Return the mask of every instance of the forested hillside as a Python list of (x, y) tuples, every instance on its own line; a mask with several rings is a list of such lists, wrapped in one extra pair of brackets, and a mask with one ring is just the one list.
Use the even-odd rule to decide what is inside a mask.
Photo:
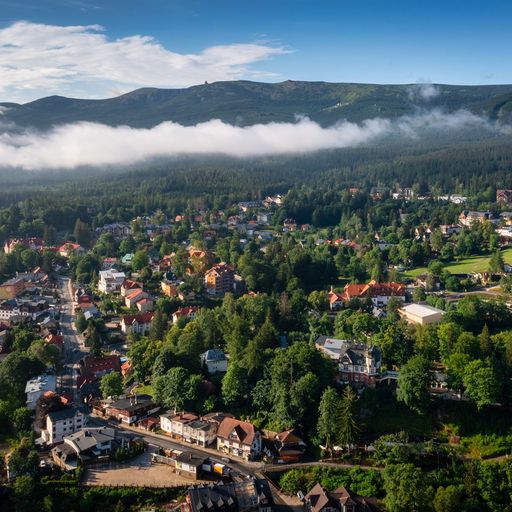
[(442, 108), (450, 112), (463, 109), (503, 122), (510, 121), (512, 110), (512, 85), (476, 86), (436, 85), (427, 96), (419, 85), (384, 85), (288, 81), (274, 84), (243, 81), (219, 82), (195, 86), (184, 89), (166, 89), (144, 88), (114, 98), (98, 100), (75, 99), (58, 96), (52, 96), (22, 105), (4, 103), (3, 121), (25, 127), (30, 126), (43, 129), (58, 124), (80, 121), (97, 122), (114, 125), (125, 124), (136, 127), (152, 127), (164, 121), (174, 121), (187, 126), (215, 118), (233, 124), (244, 126), (257, 123), (282, 122), (293, 122), (297, 115), (305, 115), (325, 126), (333, 124), (344, 119), (355, 122), (377, 117), (394, 118), (404, 115), (417, 113), (418, 108)]

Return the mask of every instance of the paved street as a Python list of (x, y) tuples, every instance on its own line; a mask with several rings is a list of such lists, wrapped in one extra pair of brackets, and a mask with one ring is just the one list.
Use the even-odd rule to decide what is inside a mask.
[(187, 450), (199, 456), (209, 457), (213, 460), (220, 463), (225, 464), (242, 474), (246, 474), (253, 475), (262, 470), (264, 464), (256, 462), (235, 461), (233, 457), (230, 457), (231, 462), (221, 461), (224, 455), (212, 449), (207, 449), (186, 443), (181, 443), (168, 439), (164, 436), (144, 431), (134, 428), (124, 426), (115, 421), (109, 420), (95, 416), (90, 416), (88, 422), (88, 426), (103, 426), (107, 425), (117, 428), (126, 432), (136, 433), (141, 437), (149, 444), (157, 446), (161, 448), (165, 448), (183, 451)]
[(81, 341), (77, 335), (73, 320), (73, 302), (71, 281), (68, 277), (58, 276), (58, 283), (61, 305), (60, 325), (64, 339), (64, 365), (58, 379), (59, 388), (61, 392), (65, 392), (73, 396), (77, 400), (76, 378), (77, 372), (76, 364), (87, 352)]

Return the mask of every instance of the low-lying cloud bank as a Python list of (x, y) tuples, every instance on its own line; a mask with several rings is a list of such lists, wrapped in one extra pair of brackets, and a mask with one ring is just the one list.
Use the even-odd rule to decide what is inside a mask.
[(498, 127), (487, 120), (464, 110), (451, 113), (434, 110), (411, 116), (406, 116), (393, 120), (377, 118), (367, 120), (359, 124), (345, 121), (325, 128), (307, 118), (301, 118), (295, 123), (278, 123), (260, 124), (244, 127), (233, 126), (216, 119), (190, 127), (171, 122), (165, 122), (151, 129), (138, 129), (125, 126), (114, 127), (93, 123), (81, 123), (59, 126), (45, 133), (0, 131), (0, 167), (13, 167), (28, 170), (74, 168), (86, 166), (104, 166), (133, 164), (155, 158), (189, 155), (219, 154), (236, 157), (249, 157), (313, 152), (321, 150), (351, 147), (375, 141), (386, 136), (417, 138), (426, 132), (450, 131), (472, 129), (500, 133), (510, 133), (509, 127)]

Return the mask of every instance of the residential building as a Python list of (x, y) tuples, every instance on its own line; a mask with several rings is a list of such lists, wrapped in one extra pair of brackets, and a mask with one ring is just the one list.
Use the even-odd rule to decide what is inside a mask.
[(407, 304), (399, 309), (398, 312), (402, 317), (410, 323), (425, 325), (440, 322), (445, 313), (443, 310), (424, 304)]
[(35, 409), (38, 398), (48, 391), (55, 392), (56, 388), (56, 375), (51, 375), (44, 374), (37, 377), (35, 377), (27, 381), (25, 389), (26, 399), (26, 407), (32, 410)]
[(178, 288), (180, 284), (181, 283), (177, 281), (173, 281), (163, 280), (161, 283), (161, 289), (163, 294), (169, 297), (176, 297), (178, 294)]
[(228, 360), (225, 354), (222, 350), (218, 349), (209, 349), (201, 355), (201, 360), (202, 364), (206, 366), (208, 374), (212, 375), (218, 373), (223, 373), (227, 371)]
[(133, 280), (125, 279), (120, 288), (120, 294), (123, 298), (124, 297), (135, 291), (143, 291), (143, 284), (139, 282)]
[(105, 293), (116, 293), (120, 292), (121, 287), (124, 282), (126, 277), (124, 272), (120, 272), (114, 269), (104, 270), (99, 272), (99, 277), (98, 288), (100, 292)]
[(339, 373), (339, 377), (342, 382), (361, 384), (374, 387), (379, 377), (382, 361), (382, 354), (379, 347), (363, 344), (353, 340), (343, 340), (321, 335), (315, 341), (316, 348), (323, 353), (337, 364)]
[(215, 443), (217, 431), (217, 425), (213, 422), (198, 419), (188, 422), (183, 425), (183, 440), (189, 443), (205, 447)]
[(35, 237), (29, 238), (15, 238), (6, 240), (4, 247), (4, 252), (7, 254), (11, 253), (17, 246), (22, 246), (34, 250), (39, 251), (45, 247), (45, 243), (43, 239)]
[(392, 193), (392, 198), (396, 200), (397, 199), (404, 199), (407, 201), (413, 200), (415, 195), (413, 190), (410, 188), (398, 188), (396, 192)]
[(262, 211), (264, 212), (258, 212), (257, 215), (257, 221), (259, 225), (268, 225), (270, 222), (272, 216), (272, 212), (266, 212)]
[(44, 444), (51, 445), (62, 442), (64, 437), (80, 430), (87, 424), (87, 417), (82, 410), (73, 406), (67, 406), (62, 409), (48, 413), (46, 417), (46, 427), (42, 432), (42, 437)]
[(499, 217), (503, 224), (508, 227), (512, 226), (512, 213), (511, 211), (508, 211), (500, 213)]
[(463, 210), (459, 216), (459, 223), (464, 226), (469, 227), (476, 223), (482, 223), (486, 221), (490, 221), (494, 220), (492, 213), (488, 211), (475, 211)]
[(80, 244), (72, 242), (66, 242), (58, 248), (58, 254), (66, 258), (69, 258), (72, 254), (76, 253), (81, 255), (85, 254), (85, 249), (80, 246)]
[(374, 306), (381, 307), (386, 306), (392, 296), (402, 301), (406, 298), (406, 287), (404, 284), (395, 282), (379, 283), (372, 279), (368, 284), (346, 284), (342, 293), (334, 292), (332, 287), (328, 297), (331, 311), (339, 308), (343, 303), (355, 298), (364, 299), (370, 298)]
[(217, 450), (227, 454), (233, 455), (244, 458), (246, 460), (252, 460), (259, 457), (262, 447), (261, 433), (250, 423), (232, 418), (225, 418), (220, 424), (217, 433)]
[(182, 507), (183, 512), (220, 512), (271, 512), (274, 503), (268, 480), (252, 478), (251, 479), (234, 482), (222, 482), (190, 487), (187, 492), (186, 502)]
[(232, 291), (234, 280), (234, 269), (229, 265), (222, 262), (222, 263), (215, 265), (205, 273), (205, 277), (204, 278), (206, 290), (208, 294), (220, 296), (225, 294), (227, 292)]
[(105, 415), (116, 419), (123, 423), (130, 425), (157, 412), (160, 408), (149, 395), (138, 395), (136, 394), (126, 398), (121, 398), (111, 402), (106, 402), (104, 408)]
[(288, 218), (284, 220), (283, 225), (283, 232), (293, 232), (297, 230), (297, 224), (295, 220), (293, 219)]
[(120, 372), (120, 363), (119, 356), (115, 355), (107, 355), (99, 357), (88, 356), (79, 362), (79, 374), (76, 379), (77, 384), (77, 388), (83, 398), (99, 396), (99, 382), (102, 376), (112, 372)]
[(457, 234), (462, 230), (462, 226), (458, 224), (441, 224), (439, 227), (442, 234), (448, 236), (449, 236), (453, 234)]
[(497, 189), (496, 192), (496, 201), (497, 203), (508, 204), (512, 204), (512, 190), (510, 189)]
[(145, 297), (137, 301), (136, 306), (137, 310), (142, 313), (146, 313), (154, 311), (155, 307), (153, 298), (149, 297)]
[(299, 462), (306, 451), (307, 447), (302, 438), (298, 436), (294, 428), (277, 434), (275, 435), (273, 448), (278, 461), (289, 462)]
[(29, 318), (34, 320), (49, 309), (49, 305), (47, 301), (43, 299), (37, 300), (37, 301), (17, 299), (10, 299), (0, 302), (0, 320), (10, 320), (13, 318)]
[(203, 455), (199, 455), (188, 451), (184, 451), (175, 458), (175, 470), (178, 474), (187, 476), (193, 479), (197, 479), (202, 471), (202, 467), (205, 462), (207, 457)]
[(187, 412), (183, 412), (175, 413), (169, 412), (164, 414), (160, 415), (160, 428), (174, 439), (180, 440), (184, 440), (184, 428), (186, 424), (199, 419), (197, 415)]
[(115, 449), (128, 447), (133, 444), (141, 442), (139, 437), (117, 431), (113, 428), (107, 427), (100, 427), (98, 428), (84, 428), (74, 433), (64, 436), (63, 443), (53, 448), (51, 452), (54, 462), (66, 471), (71, 471), (77, 468), (79, 461), (82, 466), (93, 462), (107, 462)]
[(326, 491), (320, 484), (316, 484), (308, 493), (304, 498), (305, 507), (307, 512), (381, 512), (382, 510), (377, 504), (376, 499), (362, 497), (350, 491), (345, 487), (341, 487), (332, 492)]
[(130, 267), (134, 257), (134, 253), (126, 253), (126, 254), (122, 256), (121, 261), (122, 264)]
[(101, 227), (96, 228), (95, 231), (98, 235), (104, 233), (110, 234), (115, 238), (119, 240), (124, 238), (131, 234), (131, 228), (129, 224), (124, 222), (114, 223), (105, 225)]
[(23, 293), (26, 288), (28, 284), (23, 277), (17, 276), (6, 281), (0, 285), (0, 299), (12, 299), (17, 297)]
[(148, 294), (146, 293), (142, 290), (135, 290), (133, 291), (129, 291), (125, 296), (125, 306), (128, 308), (132, 308), (136, 307), (137, 302), (143, 299), (148, 297)]
[(196, 316), (197, 312), (199, 311), (199, 307), (195, 306), (188, 306), (186, 307), (182, 307), (177, 310), (172, 315), (173, 324), (176, 325), (179, 321), (181, 319), (193, 320)]
[(122, 317), (121, 322), (121, 330), (124, 334), (128, 334), (130, 331), (138, 334), (145, 335), (149, 333), (154, 315), (152, 312), (144, 312), (133, 315), (127, 315)]

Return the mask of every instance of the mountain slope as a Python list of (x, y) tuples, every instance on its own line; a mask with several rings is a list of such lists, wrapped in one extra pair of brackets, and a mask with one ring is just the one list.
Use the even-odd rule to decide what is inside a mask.
[(477, 114), (483, 114), (501, 122), (510, 121), (512, 117), (512, 85), (474, 86), (435, 85), (436, 94), (427, 100), (421, 98), (421, 86), (407, 85), (384, 85), (286, 81), (274, 84), (243, 81), (233, 81), (199, 85), (183, 89), (168, 89), (142, 88), (115, 98), (96, 100), (72, 99), (59, 96), (52, 96), (21, 105), (6, 103), (0, 104), (2, 112), (1, 120), (22, 127), (33, 127), (43, 129), (59, 124), (82, 121), (98, 122), (113, 125), (125, 124), (135, 127), (151, 127), (168, 120), (188, 125), (216, 118), (233, 124), (246, 125), (276, 121), (293, 121), (297, 115), (306, 115), (325, 126), (343, 119), (357, 122), (374, 117), (392, 118), (417, 112), (418, 108), (430, 108), (441, 107), (449, 111), (465, 108)]

